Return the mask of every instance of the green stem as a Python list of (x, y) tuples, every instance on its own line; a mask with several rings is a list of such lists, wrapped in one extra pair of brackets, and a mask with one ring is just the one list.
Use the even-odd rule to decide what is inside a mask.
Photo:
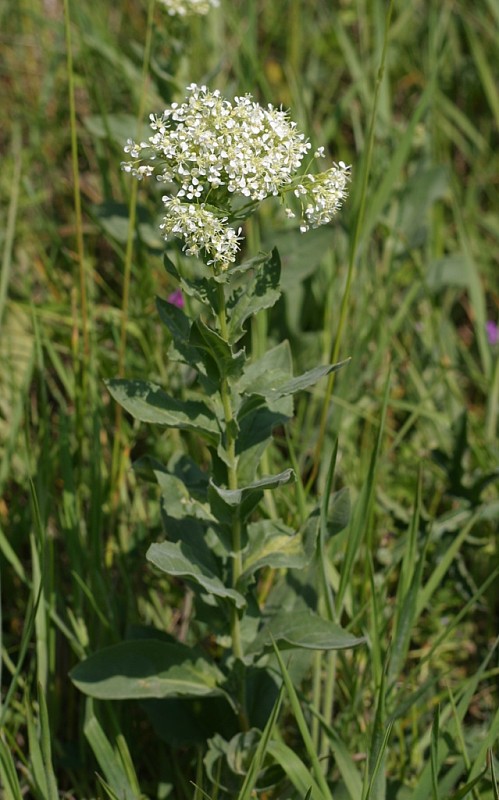
[[(238, 486), (236, 446), (235, 423), (230, 386), (226, 377), (221, 380), (220, 391), (225, 418), (226, 438), (225, 444), (228, 457), (228, 484), (230, 490), (237, 490)], [(232, 524), (232, 587), (236, 588), (242, 572), (241, 531), (241, 521), (239, 515), (235, 512)], [(233, 652), (236, 658), (243, 659), (243, 652), (240, 630), (240, 622), (237, 608), (233, 605), (231, 615), (231, 628)], [(225, 341), (229, 341), (224, 290), (220, 283), (218, 289), (218, 309), (217, 316), (221, 334)]]

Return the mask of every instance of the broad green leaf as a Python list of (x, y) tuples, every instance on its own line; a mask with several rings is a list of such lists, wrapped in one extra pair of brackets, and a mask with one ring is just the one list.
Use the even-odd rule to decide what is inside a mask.
[(335, 650), (352, 648), (364, 643), (365, 637), (355, 637), (334, 623), (320, 617), (308, 609), (284, 611), (271, 618), (266, 626), (259, 634), (253, 645), (249, 648), (249, 652), (257, 652), (271, 644), (272, 640), (279, 643), (281, 648), (294, 647), (316, 650)]
[(245, 354), (243, 349), (234, 354), (231, 347), (217, 332), (210, 328), (201, 320), (197, 318), (192, 327), (189, 342), (190, 345), (207, 353), (215, 361), (221, 378), (236, 377), (241, 374), (245, 360)]
[(211, 443), (216, 444), (220, 437), (217, 420), (207, 406), (202, 401), (179, 401), (169, 396), (158, 386), (148, 381), (120, 379), (113, 379), (106, 382), (106, 386), (115, 400), (129, 413), (135, 418), (143, 422), (153, 423), (169, 427), (195, 431), (206, 438)]
[[(240, 393), (255, 394), (265, 396), (274, 388), (287, 382), (292, 378), (293, 372), (292, 357), (289, 342), (285, 340), (275, 347), (270, 349), (260, 358), (245, 365), (243, 374), (236, 387)], [(290, 407), (290, 414), (292, 414), (292, 404)]]
[(427, 277), (427, 283), (430, 289), (435, 291), (439, 291), (449, 286), (453, 286), (466, 289), (469, 289), (469, 276), (465, 256), (459, 253), (454, 253), (429, 262)]
[[(113, 113), (115, 114), (97, 115), (86, 115), (82, 120), (85, 127), (96, 139), (103, 139), (112, 138), (115, 142), (121, 146), (130, 136), (130, 132), (137, 130), (137, 120), (135, 115), (124, 113)], [(143, 136), (145, 132), (137, 132), (137, 139)]]
[(241, 609), (245, 607), (246, 601), (240, 593), (229, 587), (225, 587), (221, 579), (208, 568), (204, 563), (200, 561), (193, 549), (184, 543), (178, 542), (164, 542), (150, 546), (146, 554), (148, 560), (165, 573), (191, 581), (203, 588), (206, 592), (222, 599), (228, 599)]
[(215, 521), (213, 516), (210, 512), (209, 505), (194, 499), (185, 484), (180, 478), (165, 471), (156, 470), (155, 474), (158, 484), (161, 490), (164, 507), (169, 516), (179, 519), (190, 517), (211, 522)]
[(318, 366), (278, 386), (272, 387), (265, 394), (268, 400), (278, 399), (298, 392), (306, 389), (315, 384), (319, 379), (336, 371), (348, 363), (348, 359), (333, 365)]
[(141, 700), (140, 705), (147, 716), (157, 736), (163, 741), (176, 748), (195, 745), (205, 745), (207, 740), (217, 732), (229, 739), (237, 729), (237, 718), (227, 696), (216, 696), (206, 696), (208, 697), (153, 699)]
[(171, 260), (165, 252), (164, 257), (164, 265), (168, 273), (178, 281), (183, 292), (194, 299), (216, 311), (218, 307), (218, 290), (217, 283), (211, 278), (207, 278), (203, 277), (190, 279), (180, 274)]
[(258, 480), (234, 490), (226, 489), (218, 486), (211, 478), (208, 495), (211, 508), (213, 513), (219, 521), (231, 525), (235, 515), (239, 516), (241, 521), (245, 521), (262, 499), (264, 490), (276, 488), (295, 479), (295, 475), (292, 469), (288, 469), (275, 476), (266, 476)]
[(417, 170), (405, 184), (400, 199), (400, 207), (399, 218), (396, 224), (396, 228), (400, 236), (400, 243), (399, 250), (409, 251), (420, 246), (426, 241), (429, 218), (428, 212), (437, 200), (444, 196), (448, 188), (449, 180), (449, 171), (447, 167), (441, 165), (424, 170)]
[(238, 458), (238, 478), (241, 483), (251, 482), (255, 474), (263, 453), (272, 440), (272, 432), (274, 428), (285, 423), (292, 418), (292, 408), (286, 408), (287, 414), (276, 408), (283, 405), (292, 406), (292, 398), (287, 398), (272, 404), (266, 402), (264, 398), (258, 395), (253, 395), (246, 398), (239, 411), (237, 419), (239, 430), (236, 443), (236, 451)]
[(224, 501), (228, 505), (234, 507), (240, 505), (249, 497), (256, 492), (258, 493), (265, 489), (273, 489), (286, 484), (294, 480), (295, 476), (293, 470), (289, 468), (277, 475), (271, 476), (265, 476), (250, 484), (235, 490), (225, 489), (216, 485), (211, 479), (210, 486)]
[(237, 416), (239, 433), (236, 445), (238, 456), (250, 447), (267, 440), (271, 437), (273, 428), (286, 422), (292, 417), (292, 407), (287, 403), (288, 397), (285, 403), (272, 404), (272, 408), (261, 395), (253, 394), (246, 398), (240, 407)]
[[(109, 236), (121, 244), (125, 244), (128, 238), (130, 221), (128, 205), (111, 201), (106, 201), (98, 205), (94, 206), (92, 210), (98, 222)], [(159, 233), (158, 228), (145, 207), (139, 205), (136, 210), (137, 216), (136, 227), (141, 241), (154, 250), (162, 248), (163, 241)]]
[(95, 698), (112, 700), (123, 699), (158, 698), (188, 696), (204, 696), (222, 693), (218, 686), (223, 680), (223, 676), (216, 666), (196, 652), (185, 646), (178, 643), (169, 643), (154, 639), (141, 639), (123, 642), (103, 649), (92, 655), (75, 667), (70, 674), (73, 683), (84, 693)]
[(248, 525), (248, 536), (249, 544), (243, 557), (243, 573), (241, 577), (242, 582), (246, 581), (251, 575), (264, 566), (275, 568), (301, 568), (308, 564), (314, 552), (316, 535), (310, 528), (306, 528), (307, 537), (302, 532), (296, 533), (281, 522), (270, 520), (262, 520)]
[(350, 492), (348, 487), (344, 487), (332, 495), (329, 501), (327, 524), (327, 534), (332, 537), (336, 535), (346, 528), (349, 522), (351, 511)]
[(335, 246), (335, 233), (328, 225), (317, 229), (310, 230), (305, 236), (297, 230), (289, 230), (272, 235), (273, 243), (277, 246), (283, 267), (281, 274), (281, 287), (283, 292), (294, 292), (308, 276), (314, 273), (328, 249)]
[(205, 374), (209, 371), (206, 366), (206, 359), (210, 357), (205, 353), (196, 348), (189, 345), (189, 340), (191, 328), (191, 322), (184, 312), (173, 304), (157, 298), (156, 302), (159, 314), (162, 321), (168, 329), (171, 335), (173, 340), (170, 346), (169, 355), (173, 360), (182, 361), (187, 364), (194, 367), (200, 372)]
[(252, 316), (262, 310), (273, 306), (277, 301), (280, 295), (279, 285), (280, 273), (280, 261), (278, 252), (275, 248), (271, 254), (264, 262), (259, 264), (254, 270), (248, 269), (243, 277), (243, 285), (237, 288), (227, 305), (230, 317), (229, 326), (229, 341), (237, 341), (244, 333), (244, 323)]

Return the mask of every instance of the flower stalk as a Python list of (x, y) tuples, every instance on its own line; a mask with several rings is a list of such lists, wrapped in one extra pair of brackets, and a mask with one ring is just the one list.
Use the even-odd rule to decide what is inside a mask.
[[(225, 442), (228, 460), (228, 488), (233, 491), (238, 489), (235, 424), (230, 386), (226, 377), (221, 380), (220, 390), (225, 420)], [(241, 522), (237, 508), (233, 515), (232, 530), (232, 587), (236, 588), (242, 573), (241, 530)], [(243, 660), (243, 651), (240, 630), (240, 623), (237, 609), (233, 605), (231, 616), (231, 629), (233, 653), (236, 658)], [(224, 290), (222, 284), (218, 284), (218, 320), (221, 334), (223, 339), (228, 342), (228, 334), (227, 315)]]

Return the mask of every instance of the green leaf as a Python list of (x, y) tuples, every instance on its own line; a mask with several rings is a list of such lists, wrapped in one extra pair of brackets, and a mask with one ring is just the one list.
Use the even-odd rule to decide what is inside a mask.
[(276, 476), (265, 476), (260, 479), (235, 490), (225, 489), (216, 485), (210, 478), (209, 495), (211, 508), (217, 519), (225, 523), (231, 523), (236, 509), (241, 520), (245, 520), (258, 504), (263, 496), (263, 491), (267, 489), (273, 489), (295, 480), (295, 474), (292, 469), (288, 469)]
[(158, 544), (154, 544), (149, 547), (146, 556), (148, 560), (165, 573), (191, 581), (198, 585), (207, 592), (222, 599), (228, 599), (240, 609), (244, 608), (246, 604), (244, 597), (238, 592), (231, 588), (225, 587), (221, 579), (202, 562), (192, 548), (182, 542), (165, 542)]
[[(292, 398), (285, 398), (271, 405), (261, 395), (252, 395), (245, 398), (238, 412), (237, 419), (239, 430), (236, 442), (236, 453), (238, 457), (238, 477), (241, 483), (246, 483), (253, 479), (264, 451), (272, 439), (272, 432), (274, 428), (287, 422), (292, 416)], [(275, 407), (284, 406), (287, 414)]]
[(272, 733), (277, 721), (279, 715), (283, 693), (282, 688), (277, 697), (271, 713), (269, 716), (250, 765), (246, 773), (244, 781), (238, 796), (238, 800), (249, 800), (253, 795), (253, 791), (257, 782), (257, 778), (263, 766), (264, 761), (268, 745), (271, 740)]
[(280, 254), (283, 267), (281, 277), (281, 285), (283, 292), (294, 292), (302, 285), (304, 280), (315, 272), (325, 253), (334, 246), (335, 238), (335, 233), (328, 225), (320, 228), (312, 229), (305, 236), (297, 230), (288, 230), (272, 235), (272, 240), (276, 245)]
[[(130, 131), (136, 130), (137, 126), (137, 120), (135, 115), (124, 113), (113, 113), (115, 114), (97, 115), (87, 115), (83, 117), (82, 121), (85, 127), (92, 135), (95, 139), (105, 139), (110, 138), (121, 147), (130, 135)], [(139, 139), (144, 136), (144, 132), (142, 131), (136, 136)]]
[[(129, 235), (130, 218), (128, 205), (111, 201), (106, 201), (91, 208), (97, 222), (110, 237), (121, 244), (125, 244)], [(136, 211), (136, 228), (142, 243), (154, 250), (162, 250), (163, 242), (157, 226), (146, 208), (138, 205)]]
[[(292, 378), (293, 372), (292, 357), (289, 342), (285, 340), (275, 347), (270, 349), (260, 358), (245, 365), (243, 374), (237, 385), (238, 392), (242, 393), (265, 396), (276, 387), (288, 382)], [(288, 402), (286, 409), (287, 413), (292, 417), (293, 410), (292, 403)]]
[(274, 248), (270, 256), (268, 257), (253, 270), (247, 269), (243, 277), (243, 285), (237, 288), (227, 304), (230, 317), (229, 322), (229, 341), (236, 341), (245, 334), (244, 323), (252, 316), (262, 310), (273, 306), (277, 301), (280, 295), (279, 283), (281, 269), (278, 251)]
[(23, 795), (21, 791), (21, 787), (12, 755), (12, 751), (7, 746), (2, 738), (0, 738), (0, 782), (4, 792), (4, 796), (5, 800), (23, 800)]
[(98, 764), (105, 776), (111, 790), (115, 795), (123, 800), (136, 800), (138, 793), (134, 790), (118, 755), (103, 730), (93, 711), (93, 701), (89, 698), (86, 705), (84, 729), (84, 734), (91, 747)]
[(103, 649), (87, 658), (71, 671), (70, 676), (74, 684), (84, 693), (95, 698), (112, 700), (123, 699), (158, 698), (188, 696), (205, 696), (223, 693), (217, 686), (223, 681), (223, 676), (216, 666), (193, 650), (178, 643), (169, 643), (154, 639), (142, 639), (123, 642)]
[(180, 360), (189, 365), (194, 367), (203, 374), (207, 373), (205, 354), (200, 352), (198, 348), (193, 347), (188, 344), (190, 336), (191, 326), (191, 322), (185, 313), (172, 303), (169, 303), (158, 297), (156, 301), (158, 311), (161, 319), (168, 329), (172, 337), (173, 341), (169, 350), (169, 356), (175, 360)]
[(237, 730), (237, 716), (226, 695), (220, 696), (206, 696), (208, 697), (155, 699), (141, 700), (140, 705), (147, 716), (157, 736), (163, 741), (176, 748), (195, 745), (205, 745), (207, 740), (217, 732), (226, 738), (230, 738)]
[(300, 609), (291, 611), (287, 610), (279, 613), (270, 619), (267, 625), (259, 634), (248, 652), (258, 652), (264, 648), (271, 645), (272, 641), (279, 642), (281, 647), (295, 647), (316, 650), (335, 650), (352, 648), (364, 643), (365, 637), (355, 637), (334, 623), (320, 617), (309, 609)]
[(350, 359), (345, 360), (333, 365), (318, 366), (278, 386), (270, 388), (265, 394), (268, 400), (272, 400), (291, 395), (308, 388), (316, 383), (319, 379), (336, 371), (348, 363)]
[(51, 733), (46, 700), (42, 685), (39, 682), (38, 687), (39, 719), (40, 719), (40, 742), (45, 774), (47, 790), (46, 796), (47, 800), (58, 800), (59, 796), (55, 774), (52, 762)]
[(262, 520), (248, 525), (248, 536), (249, 544), (243, 557), (243, 573), (240, 579), (243, 583), (260, 568), (267, 566), (274, 568), (301, 568), (307, 565), (310, 561), (314, 552), (317, 530), (313, 531), (310, 527), (305, 527), (304, 532), (296, 533), (281, 522), (269, 520)]
[(346, 528), (350, 520), (351, 510), (350, 491), (348, 487), (344, 487), (333, 494), (329, 500), (329, 504), (327, 522), (327, 534), (332, 537), (336, 535)]
[(165, 471), (159, 470), (155, 470), (155, 476), (161, 491), (165, 510), (169, 516), (179, 519), (190, 517), (211, 522), (215, 521), (207, 503), (206, 504), (194, 498), (186, 485), (180, 478)]
[(278, 741), (272, 740), (268, 742), (267, 749), (268, 754), (274, 758), (282, 767), (287, 777), (297, 791), (299, 797), (305, 797), (305, 794), (311, 791), (310, 796), (311, 800), (323, 800), (329, 795), (325, 795), (311, 774), (309, 768), (300, 759), (293, 749)]
[(205, 352), (215, 361), (219, 375), (222, 379), (230, 377), (237, 377), (241, 374), (245, 361), (245, 351), (241, 350), (234, 354), (231, 347), (217, 332), (205, 325), (203, 321), (199, 319), (194, 322), (191, 331), (189, 344), (198, 349)]
[(396, 224), (396, 229), (400, 239), (399, 251), (407, 252), (421, 246), (426, 241), (429, 218), (429, 211), (436, 201), (444, 196), (448, 188), (450, 174), (447, 166), (438, 166), (427, 169), (417, 170), (404, 184), (400, 199), (400, 206), (399, 217)]
[(272, 638), (272, 644), (279, 666), (290, 704), (291, 709), (303, 740), (308, 757), (311, 763), (316, 780), (321, 792), (320, 796), (325, 800), (333, 800), (330, 790), (319, 759), (319, 754), (313, 741), (294, 686), (289, 672), (287, 669), (276, 642)]
[(293, 470), (289, 468), (277, 475), (271, 476), (265, 476), (250, 484), (235, 490), (225, 489), (216, 485), (211, 479), (209, 484), (213, 489), (224, 501), (228, 505), (234, 507), (240, 505), (249, 497), (256, 492), (260, 492), (265, 489), (273, 489), (293, 481), (295, 477)]
[(171, 260), (165, 252), (164, 257), (164, 265), (168, 273), (178, 281), (183, 292), (204, 305), (208, 305), (212, 310), (216, 312), (218, 308), (218, 289), (216, 281), (212, 278), (198, 278), (190, 279), (180, 274)]
[(113, 379), (106, 382), (107, 387), (114, 399), (129, 413), (135, 418), (143, 422), (153, 423), (169, 427), (195, 431), (206, 438), (211, 444), (217, 444), (220, 437), (218, 424), (215, 416), (203, 402), (190, 400), (184, 401), (179, 401), (169, 396), (158, 386), (148, 381), (120, 379)]
[(429, 262), (427, 277), (427, 284), (430, 289), (434, 291), (439, 291), (449, 286), (453, 286), (466, 289), (469, 289), (469, 275), (466, 260), (464, 255), (460, 253), (454, 253)]

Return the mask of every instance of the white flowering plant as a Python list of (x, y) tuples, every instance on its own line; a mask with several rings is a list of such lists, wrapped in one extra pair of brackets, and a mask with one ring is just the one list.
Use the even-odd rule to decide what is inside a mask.
[[(129, 139), (124, 150), (132, 159), (123, 163), (123, 169), (138, 179), (154, 176), (171, 191), (163, 197), (165, 214), (161, 227), (165, 240), (178, 235), (184, 242), (184, 250), (189, 255), (209, 254), (207, 265), (223, 271), (236, 261), (241, 239), (238, 221), (247, 218), (268, 196), (279, 196), (286, 205), (287, 215), (293, 217), (295, 212), (289, 207), (290, 199), (297, 201), (301, 209), (301, 232), (330, 222), (346, 195), (350, 169), (342, 162), (319, 174), (297, 174), (304, 158), (312, 146), (285, 111), (271, 107), (263, 108), (248, 95), (235, 98), (233, 103), (222, 97), (219, 91), (210, 92), (206, 87), (193, 84), (187, 88), (187, 98), (182, 104), (174, 103), (160, 115), (150, 115), (150, 124), (154, 134), (146, 141), (139, 143)], [(316, 158), (324, 156), (324, 147), (315, 151)]]
[[(215, 772), (222, 751), (226, 756), (252, 728), (263, 730), (279, 688), (273, 648), (334, 650), (354, 647), (362, 641), (318, 614), (317, 602), (298, 587), (305, 581), (315, 585), (316, 568), (329, 528), (326, 503), (313, 508), (298, 531), (260, 505), (264, 495), (296, 480), (291, 467), (273, 475), (261, 474), (261, 458), (273, 440), (273, 430), (293, 420), (293, 394), (304, 391), (343, 364), (321, 365), (294, 377), (289, 343), (285, 341), (254, 358), (243, 344), (249, 319), (273, 306), (280, 296), (280, 261), (277, 249), (240, 261), (244, 222), (268, 196), (279, 197), (287, 207), (293, 198), (301, 212), (301, 231), (330, 222), (345, 197), (350, 171), (341, 161), (322, 173), (298, 172), (311, 146), (284, 110), (260, 106), (248, 95), (228, 101), (218, 92), (191, 84), (184, 103), (173, 103), (160, 115), (151, 115), (152, 136), (145, 142), (127, 141), (124, 170), (140, 180), (154, 176), (164, 186), (162, 234), (169, 243), (179, 239), (185, 256), (176, 263), (165, 253), (165, 267), (178, 286), (174, 301), (157, 300), (157, 309), (171, 339), (169, 358), (188, 366), (189, 383), (184, 397), (173, 397), (149, 380), (114, 379), (107, 384), (112, 395), (136, 420), (193, 434), (201, 444), (197, 461), (187, 451), (174, 454), (166, 465), (148, 461), (160, 489), (165, 540), (151, 545), (146, 557), (155, 568), (187, 586), (192, 599), (184, 642), (158, 633), (141, 640), (130, 639), (92, 655), (72, 672), (74, 682), (93, 697), (146, 699), (165, 704), (155, 717), (187, 710), (187, 699), (194, 700), (190, 743), (199, 741), (199, 725), (215, 734), (206, 768)], [(186, 269), (187, 257), (198, 259), (195, 277)], [(261, 575), (276, 578), (262, 592)], [(232, 790), (239, 780), (233, 775), (223, 779)]]

